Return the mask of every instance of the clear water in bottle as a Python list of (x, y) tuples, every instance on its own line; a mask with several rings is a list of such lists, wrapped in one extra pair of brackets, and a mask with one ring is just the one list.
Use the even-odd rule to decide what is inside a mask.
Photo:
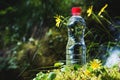
[(86, 26), (85, 20), (80, 16), (81, 12), (81, 8), (77, 7), (73, 7), (72, 10), (72, 15), (69, 20), (68, 23), (68, 40), (66, 48), (66, 63), (67, 65), (76, 64), (85, 64), (86, 62), (86, 47), (84, 39), (84, 34)]

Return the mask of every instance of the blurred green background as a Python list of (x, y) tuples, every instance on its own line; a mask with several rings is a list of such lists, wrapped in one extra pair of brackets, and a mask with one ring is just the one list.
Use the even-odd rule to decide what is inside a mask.
[[(81, 16), (85, 19), (87, 27), (85, 36), (85, 40), (87, 48), (87, 61), (91, 60), (93, 58), (100, 58), (102, 54), (106, 55), (106, 46), (110, 46), (119, 45), (119, 37), (120, 17), (120, 13), (118, 9), (119, 7), (119, 1), (117, 0), (96, 0), (91, 0), (93, 1), (85, 0), (16, 0), (1, 0), (0, 3), (0, 80), (29, 80), (33, 78), (37, 72), (38, 72), (42, 69), (52, 66), (57, 62), (61, 60), (65, 61), (65, 51), (67, 40), (67, 27), (64, 27), (58, 28), (54, 25), (56, 24), (54, 16), (58, 14), (59, 15), (61, 15), (65, 17), (71, 16), (71, 12), (70, 11), (72, 7), (77, 6), (82, 7), (83, 11), (82, 15)], [(105, 9), (105, 13), (103, 13), (103, 18), (99, 17), (97, 14), (100, 10), (106, 3), (109, 6)], [(87, 12), (88, 8), (92, 5), (93, 5), (94, 16), (91, 15), (90, 17), (87, 16)], [(104, 47), (99, 47), (102, 46)]]

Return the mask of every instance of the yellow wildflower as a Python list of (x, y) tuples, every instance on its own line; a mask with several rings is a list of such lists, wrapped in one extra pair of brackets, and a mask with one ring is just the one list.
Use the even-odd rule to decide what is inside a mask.
[(88, 18), (92, 13), (93, 6), (90, 6), (87, 11), (88, 15), (87, 14)]
[(106, 5), (102, 7), (98, 14), (100, 16), (103, 11), (104, 13), (105, 8), (109, 5), (108, 4), (104, 4)]
[(56, 18), (55, 22), (56, 20), (56, 27), (59, 27), (62, 20), (61, 18), (63, 18), (63, 16), (58, 15), (53, 18)]
[(97, 59), (94, 59), (94, 60), (90, 62), (90, 67), (94, 70), (99, 69), (101, 66), (101, 61)]

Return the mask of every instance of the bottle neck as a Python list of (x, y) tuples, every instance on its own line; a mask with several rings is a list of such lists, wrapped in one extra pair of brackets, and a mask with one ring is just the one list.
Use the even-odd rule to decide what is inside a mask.
[(80, 16), (81, 13), (72, 13), (72, 16)]

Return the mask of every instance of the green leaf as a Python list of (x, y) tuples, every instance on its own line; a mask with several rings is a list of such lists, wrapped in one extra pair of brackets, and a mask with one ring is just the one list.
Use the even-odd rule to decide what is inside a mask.
[(47, 79), (50, 80), (54, 80), (56, 76), (56, 73), (54, 72), (50, 72)]
[(56, 67), (60, 67), (64, 65), (64, 63), (60, 62), (58, 62), (53, 65)]

